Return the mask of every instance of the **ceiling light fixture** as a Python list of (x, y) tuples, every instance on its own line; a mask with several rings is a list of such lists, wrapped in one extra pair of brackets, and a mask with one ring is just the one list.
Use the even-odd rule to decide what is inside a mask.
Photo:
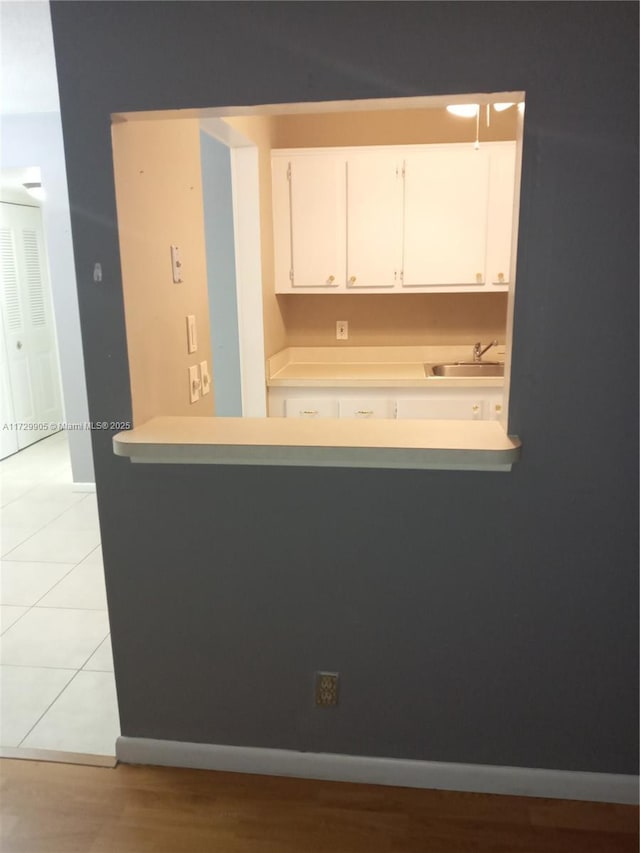
[(22, 185), (27, 192), (34, 198), (41, 201), (44, 200), (45, 195), (44, 191), (40, 182), (26, 182), (22, 184)]
[(448, 112), (459, 117), (470, 118), (476, 117), (479, 112), (479, 106), (476, 104), (458, 104), (454, 105), (448, 105), (446, 108)]
[(493, 107), (497, 112), (501, 112), (506, 110), (513, 106), (514, 106), (514, 102), (499, 102), (493, 104)]

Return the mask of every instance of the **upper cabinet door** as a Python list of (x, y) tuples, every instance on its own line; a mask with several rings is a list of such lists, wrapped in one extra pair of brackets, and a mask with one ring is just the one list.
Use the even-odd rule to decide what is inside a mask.
[(375, 152), (360, 151), (349, 154), (347, 164), (347, 288), (351, 290), (374, 288), (394, 288), (400, 281), (402, 265), (403, 177), (403, 157), (396, 151), (384, 150)]
[(486, 273), (488, 285), (492, 289), (506, 289), (510, 279), (510, 274), (514, 213), (515, 170), (516, 160), (516, 142), (501, 142), (488, 145), (490, 156), (490, 174), (487, 235), (487, 262)]
[(482, 147), (478, 150), (466, 145), (427, 148), (407, 154), (405, 171), (404, 274), (403, 287), (464, 286), (484, 288), (485, 280), (489, 161), (488, 152)]
[[(345, 283), (346, 261), (346, 158), (332, 154), (294, 156), (275, 160), (273, 173), (276, 267), (276, 290), (280, 292), (308, 289), (334, 289)], [(289, 268), (287, 269), (287, 241), (289, 245)]]

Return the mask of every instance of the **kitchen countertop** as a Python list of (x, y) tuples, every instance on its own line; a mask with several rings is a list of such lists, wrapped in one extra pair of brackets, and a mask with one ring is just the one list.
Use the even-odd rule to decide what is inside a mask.
[[(327, 418), (315, 419), (204, 417), (158, 417), (112, 437), (114, 453), (137, 463), (184, 464), (238, 464), (494, 471), (509, 471), (520, 455), (520, 440), (508, 435), (498, 421), (383, 419), (368, 420)], [(287, 348), (267, 360), (267, 382), (270, 387), (412, 387), (428, 388), (503, 387), (503, 378), (453, 378), (427, 377), (424, 365), (470, 360), (471, 347), (357, 347)], [(504, 347), (496, 347), (494, 360), (504, 360)]]
[(184, 417), (158, 417), (113, 437), (113, 453), (139, 463), (200, 464), (299, 465), (306, 466), (509, 471), (520, 455), (520, 440), (507, 435), (497, 421), (391, 420), (319, 419), (313, 420), (278, 418)]
[[(370, 387), (455, 388), (478, 387), (503, 388), (504, 377), (437, 377), (429, 374), (431, 365), (472, 360), (472, 346), (455, 346), (423, 347), (293, 347), (282, 350), (267, 361), (267, 387)], [(504, 345), (498, 345), (485, 360), (504, 361)]]

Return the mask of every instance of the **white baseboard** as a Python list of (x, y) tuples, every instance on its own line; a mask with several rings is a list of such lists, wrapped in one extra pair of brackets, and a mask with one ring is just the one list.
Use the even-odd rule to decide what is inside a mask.
[(71, 489), (75, 492), (79, 492), (96, 493), (96, 487), (95, 482), (74, 482)]
[(120, 736), (116, 745), (116, 757), (122, 763), (183, 767), (212, 770), (419, 788), (634, 804), (638, 803), (638, 776), (517, 767), (449, 763), (414, 760), (302, 752), (287, 750), (193, 743)]

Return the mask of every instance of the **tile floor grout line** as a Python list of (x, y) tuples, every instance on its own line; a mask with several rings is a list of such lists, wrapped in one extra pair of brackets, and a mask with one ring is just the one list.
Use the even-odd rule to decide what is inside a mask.
[[(75, 610), (95, 612), (102, 612), (106, 613), (108, 612), (106, 607), (83, 607), (63, 605), (41, 605), (39, 602), (33, 606), (33, 608), (45, 610)], [(46, 593), (44, 597), (45, 597), (50, 593)]]
[(36, 664), (20, 664), (2, 663), (0, 666), (3, 667), (9, 667), (25, 669), (46, 669), (61, 670), (76, 671), (74, 667), (57, 667), (48, 665)]
[[(58, 670), (64, 670), (80, 672), (82, 669), (77, 670), (73, 667), (65, 666), (54, 666), (42, 664), (21, 664), (1, 663), (0, 668), (4, 667), (8, 667), (24, 669), (35, 669)], [(96, 670), (99, 671), (113, 672), (113, 670)], [(103, 639), (99, 645), (101, 645), (104, 641)], [(92, 654), (95, 654), (96, 648)], [(107, 637), (104, 638), (106, 641)], [(82, 666), (86, 665), (86, 663)]]
[(39, 723), (60, 697), (71, 683), (75, 680), (80, 670), (76, 670), (74, 674), (55, 697), (36, 721), (33, 726), (29, 729), (19, 743), (17, 748), (20, 748), (25, 739), (30, 735), (33, 730)]
[[(69, 562), (67, 561), (54, 561), (32, 560), (26, 560), (14, 557), (10, 559), (12, 553), (23, 545), (32, 538), (42, 532), (47, 525), (48, 524), (43, 525), (16, 545), (8, 552), (0, 556), (0, 560), (10, 562)], [(90, 554), (86, 554), (80, 562), (85, 559)], [(69, 531), (70, 533), (77, 532), (84, 532), (82, 531)], [(97, 547), (102, 543), (100, 542), (94, 547)], [(59, 516), (52, 521), (58, 520)]]
[[(32, 604), (29, 609), (33, 609), (36, 608), (40, 601), (47, 595), (77, 567), (74, 564), (67, 572)], [(90, 608), (65, 608), (62, 607), (58, 608), (48, 608), (51, 609), (92, 609)], [(52, 563), (52, 565), (61, 565), (64, 563)], [(12, 561), (15, 562), (28, 562), (26, 561)], [(27, 606), (25, 605), (12, 605), (15, 606)], [(42, 562), (40, 561), (29, 561), (32, 562)]]
[[(40, 602), (44, 598), (51, 592), (77, 568), (85, 558), (76, 564), (55, 583), (39, 598), (35, 602), (31, 607), (37, 607)], [(49, 608), (52, 609), (96, 609), (94, 608), (71, 608), (60, 607), (56, 608)], [(107, 608), (98, 608), (101, 610), (107, 610)], [(53, 563), (53, 565), (60, 565), (60, 563)], [(41, 561), (32, 561), (36, 563)], [(13, 561), (17, 563), (21, 561)]]
[[(45, 528), (61, 518), (66, 512), (86, 499), (90, 496), (88, 494), (76, 501), (64, 510), (61, 513), (39, 527), (34, 533), (29, 536), (23, 541), (18, 544), (8, 552), (1, 557), (2, 560), (8, 559), (13, 551), (16, 550), (24, 544), (30, 539), (34, 536), (42, 532)], [(22, 560), (14, 558), (8, 561), (22, 562), (26, 562), (28, 561)], [(38, 562), (30, 560), (27, 562)], [(57, 561), (60, 562), (68, 562), (66, 561)], [(0, 520), (1, 518), (1, 512), (0, 514)], [(12, 527), (9, 524), (8, 527)], [(72, 532), (77, 532), (75, 531), (69, 531)], [(89, 555), (87, 554), (85, 557)], [(37, 486), (33, 487), (36, 488)]]
[(23, 540), (16, 545), (8, 553), (0, 555), (0, 560), (6, 560), (10, 553), (18, 548), (26, 542), (31, 538), (41, 531), (42, 528), (38, 528), (34, 533), (30, 534)]
[[(12, 558), (14, 559), (8, 559), (8, 554), (0, 557), (0, 563), (4, 562), (21, 563), (27, 562), (32, 563), (39, 563), (55, 565), (59, 565), (63, 563), (69, 563), (69, 560), (62, 561), (58, 561), (38, 559), (32, 559), (28, 560)], [(93, 548), (83, 557), (79, 561), (71, 564), (73, 569), (77, 568), (95, 552), (99, 548), (101, 548), (101, 541), (99, 541), (97, 545)], [(32, 535), (36, 535), (41, 532), (43, 528), (40, 528)], [(67, 531), (71, 534), (84, 531)], [(24, 543), (20, 543), (16, 548), (20, 547)]]
[(0, 631), (0, 636), (2, 636), (8, 631), (12, 628), (23, 618), (27, 615), (27, 613), (36, 605), (0, 605), (1, 606), (18, 606), (27, 608), (25, 612), (20, 616), (4, 630)]
[(110, 672), (114, 674), (114, 680), (115, 678), (115, 667), (110, 670), (84, 670), (88, 663), (101, 647), (110, 637), (111, 632), (109, 629), (109, 632), (105, 638), (99, 643), (97, 647), (87, 660), (83, 665), (80, 671), (89, 671)]
[(85, 666), (91, 658), (97, 651), (105, 640), (110, 636), (110, 629), (109, 631), (98, 644), (87, 658), (78, 671), (82, 671), (84, 666)]
[[(16, 501), (24, 497), (31, 491), (36, 488), (39, 484), (34, 482), (31, 486), (29, 486), (26, 490), (16, 497), (10, 500), (5, 504), (0, 507), (0, 518), (1, 516), (1, 511)], [(1, 497), (1, 491), (0, 494)]]
[[(8, 559), (8, 555), (1, 557), (1, 560), (5, 562), (24, 563), (44, 563), (54, 565), (59, 565), (69, 563), (69, 560), (43, 560), (16, 558)], [(71, 568), (76, 568), (80, 563), (73, 563)], [(82, 562), (85, 559), (87, 555), (78, 562)]]
[[(32, 609), (38, 606), (40, 602), (47, 595), (86, 559), (86, 557), (76, 564), (40, 597), (32, 605), (20, 604), (12, 604), (2, 603), (0, 606), (27, 607), (26, 611), (8, 627), (0, 632), (1, 637), (16, 624)], [(107, 611), (108, 607), (100, 608), (49, 607), (48, 609), (70, 609)], [(59, 563), (50, 563), (47, 561), (27, 561), (29, 562), (50, 564), (51, 565), (62, 565)], [(0, 562), (28, 562), (26, 561), (6, 561), (0, 558)], [(96, 548), (101, 546), (99, 544)]]

